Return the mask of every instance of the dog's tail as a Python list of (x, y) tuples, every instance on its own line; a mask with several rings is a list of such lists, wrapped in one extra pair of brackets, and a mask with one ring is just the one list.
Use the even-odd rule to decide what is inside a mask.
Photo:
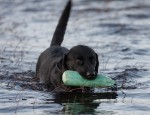
[(57, 26), (52, 39), (50, 47), (51, 46), (61, 46), (61, 44), (64, 38), (65, 32), (67, 25), (67, 24), (69, 17), (71, 9), (72, 3), (72, 2), (73, 1), (69, 0), (60, 18)]

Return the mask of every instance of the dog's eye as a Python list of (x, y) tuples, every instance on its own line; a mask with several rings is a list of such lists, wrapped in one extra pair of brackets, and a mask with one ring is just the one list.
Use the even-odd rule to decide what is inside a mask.
[(76, 61), (77, 65), (83, 65), (83, 61), (78, 59)]

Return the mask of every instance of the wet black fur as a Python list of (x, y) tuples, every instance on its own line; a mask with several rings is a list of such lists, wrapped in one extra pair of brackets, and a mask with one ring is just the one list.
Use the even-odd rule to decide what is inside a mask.
[(98, 70), (99, 63), (97, 54), (95, 53), (93, 49), (92, 49), (87, 46), (81, 45), (75, 46), (69, 50), (66, 48), (61, 46), (61, 44), (63, 41), (70, 13), (72, 4), (71, 1), (72, 0), (69, 0), (62, 14), (55, 31), (52, 39), (50, 47), (48, 48), (40, 54), (36, 67), (36, 75), (40, 80), (42, 83), (46, 83), (47, 86), (49, 86), (53, 87), (53, 89), (57, 88), (61, 89), (63, 84), (62, 79), (62, 75), (65, 70), (74, 70), (79, 72), (84, 78), (89, 79), (93, 79), (96, 77)]

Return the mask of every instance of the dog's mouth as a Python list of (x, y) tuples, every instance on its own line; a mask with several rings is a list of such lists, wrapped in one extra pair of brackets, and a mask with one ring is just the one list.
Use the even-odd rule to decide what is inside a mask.
[(97, 75), (97, 73), (86, 75), (88, 74), (81, 73), (80, 74), (83, 78), (88, 80), (92, 80), (96, 79)]
[(91, 77), (88, 76), (84, 77), (88, 80), (92, 80), (96, 79), (96, 75)]

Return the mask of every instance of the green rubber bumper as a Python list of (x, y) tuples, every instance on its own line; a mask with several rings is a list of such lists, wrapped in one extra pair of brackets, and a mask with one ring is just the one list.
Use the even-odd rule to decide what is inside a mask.
[(111, 79), (111, 78), (104, 75), (100, 74), (97, 75), (96, 79), (92, 80), (88, 80), (82, 77), (79, 73), (75, 71), (68, 70), (64, 72), (62, 78), (64, 84), (70, 86), (74, 86), (89, 87), (99, 87), (101, 88), (114, 86), (115, 82), (115, 81)]

